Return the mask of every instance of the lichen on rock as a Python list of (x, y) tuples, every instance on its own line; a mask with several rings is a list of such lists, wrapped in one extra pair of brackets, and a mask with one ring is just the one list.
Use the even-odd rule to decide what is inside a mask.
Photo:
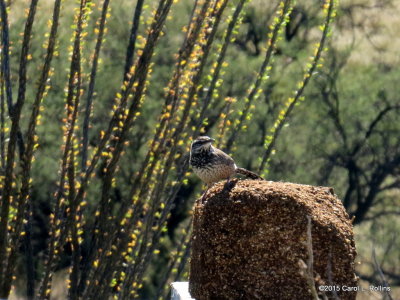
[[(189, 283), (191, 296), (198, 300), (227, 299), (312, 299), (306, 273), (300, 266), (301, 261), (307, 262), (309, 256), (307, 250), (307, 216), (311, 217), (311, 224), (313, 259), (313, 274), (316, 290), (322, 285), (339, 287), (336, 296), (341, 299), (355, 300), (356, 292), (341, 291), (342, 286), (358, 286), (354, 270), (354, 261), (356, 254), (351, 221), (342, 204), (330, 188), (310, 186), (290, 183), (250, 180), (234, 181), (230, 189), (224, 189), (224, 183), (215, 184), (202, 202), (199, 198), (195, 205), (194, 213), (190, 278)], [(331, 291), (324, 293), (329, 297), (335, 296)]]

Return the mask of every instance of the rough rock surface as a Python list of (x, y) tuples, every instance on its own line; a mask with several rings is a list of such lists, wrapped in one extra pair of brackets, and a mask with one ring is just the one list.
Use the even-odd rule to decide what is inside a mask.
[(357, 287), (357, 281), (354, 270), (354, 261), (356, 253), (351, 222), (341, 202), (334, 194), (332, 188), (318, 187), (289, 183), (251, 180), (232, 181), (231, 186), (224, 190), (224, 183), (215, 184), (202, 203), (200, 199), (195, 203), (189, 285), (191, 296), (198, 300), (229, 299), (312, 299), (306, 273), (299, 265), (300, 259), (307, 263), (308, 256), (307, 247), (307, 216), (311, 217), (312, 244), (314, 260), (313, 266), (315, 287), (318, 292), (320, 285), (328, 285), (340, 288), (336, 296), (330, 292), (324, 293), (331, 299), (356, 299), (356, 292), (343, 291), (343, 287)]

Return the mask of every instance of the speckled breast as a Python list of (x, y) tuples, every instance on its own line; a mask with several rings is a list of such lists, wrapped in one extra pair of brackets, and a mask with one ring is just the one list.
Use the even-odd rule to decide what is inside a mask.
[(235, 172), (235, 166), (234, 164), (230, 165), (224, 164), (212, 164), (214, 165), (206, 166), (199, 168), (193, 166), (193, 169), (197, 176), (204, 182), (208, 184), (214, 183), (222, 180), (227, 179), (232, 176)]

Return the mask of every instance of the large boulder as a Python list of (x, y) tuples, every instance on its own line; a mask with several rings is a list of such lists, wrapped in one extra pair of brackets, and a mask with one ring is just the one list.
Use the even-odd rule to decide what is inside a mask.
[[(321, 294), (320, 289), (331, 299), (356, 299), (357, 280), (355, 275), (354, 264), (356, 253), (351, 222), (341, 202), (334, 194), (332, 188), (318, 187), (290, 183), (252, 180), (232, 181), (230, 187), (224, 187), (223, 183), (216, 184), (208, 193), (204, 200), (198, 199), (195, 205), (194, 215), (189, 287), (191, 295), (197, 300), (232, 299), (312, 299), (313, 282), (317, 293)], [(313, 255), (312, 268), (306, 266), (309, 261), (311, 246)], [(310, 227), (312, 240), (307, 234)]]

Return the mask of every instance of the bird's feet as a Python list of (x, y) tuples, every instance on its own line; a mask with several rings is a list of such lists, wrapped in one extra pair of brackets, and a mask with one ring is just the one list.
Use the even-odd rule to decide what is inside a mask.
[(211, 187), (208, 186), (206, 190), (204, 192), (200, 200), (200, 203), (204, 203), (209, 189)]
[(224, 185), (224, 187), (222, 191), (224, 192), (228, 192), (229, 191), (235, 186), (236, 182), (235, 180), (231, 180), (229, 177)]

